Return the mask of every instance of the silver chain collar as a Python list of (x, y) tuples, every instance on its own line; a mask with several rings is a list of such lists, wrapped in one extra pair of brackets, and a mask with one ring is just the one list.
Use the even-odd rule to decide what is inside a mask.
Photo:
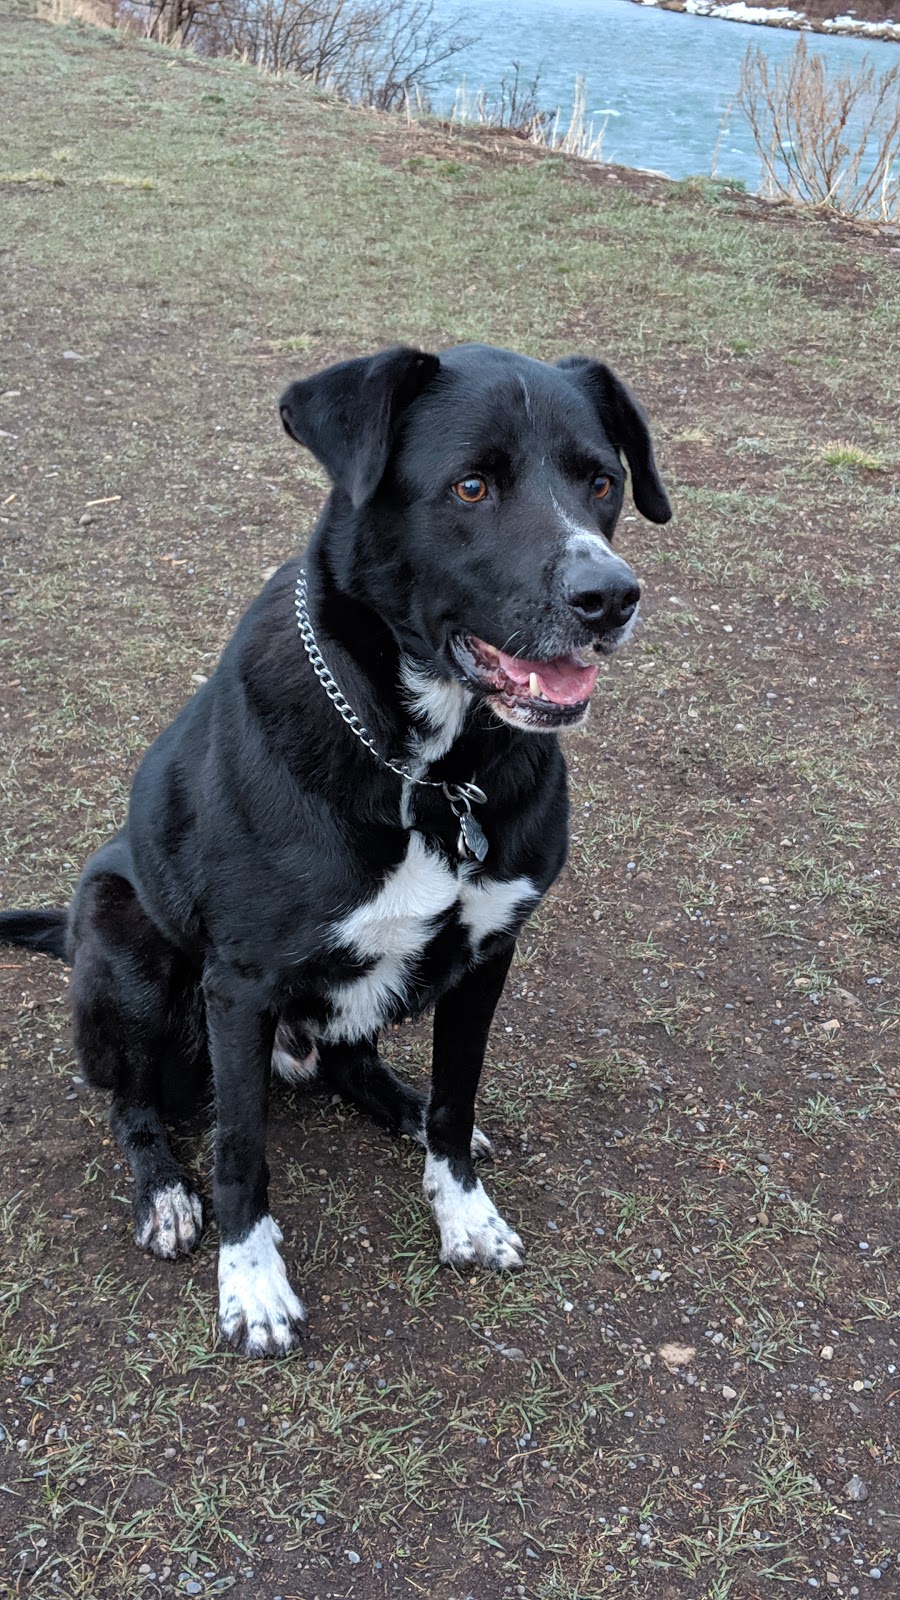
[(381, 764), (410, 784), (438, 789), (443, 792), (460, 824), (458, 850), (461, 858), (483, 861), (488, 849), (487, 839), (471, 810), (472, 804), (485, 804), (487, 796), (475, 783), (455, 784), (417, 777), (406, 765), (383, 756), (343, 693), (321, 654), (309, 616), (306, 571), (300, 568), (296, 582), (294, 600), (298, 629), (306, 654), (319, 681), (344, 722)]

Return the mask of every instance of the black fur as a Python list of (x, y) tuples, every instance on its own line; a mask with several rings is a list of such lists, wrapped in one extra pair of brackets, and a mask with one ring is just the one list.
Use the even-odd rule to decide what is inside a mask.
[[(410, 851), (413, 826), (430, 864), (456, 868), (459, 825), (441, 789), (420, 787), (403, 797), (400, 781), (346, 728), (316, 678), (299, 639), (293, 604), (298, 561), (282, 566), (244, 616), (216, 671), (147, 752), (134, 781), (127, 824), (86, 865), (64, 924), (62, 912), (9, 912), (0, 917), (0, 938), (69, 959), (77, 1054), (86, 1078), (112, 1093), (112, 1122), (134, 1173), (137, 1239), (161, 1255), (191, 1250), (199, 1238), (199, 1215), (187, 1173), (173, 1158), (161, 1118), (212, 1071), (217, 1109), (214, 1198), (222, 1245), (240, 1244), (268, 1217), (266, 1130), (270, 1064), (276, 1032), (299, 1060), (315, 1048), (327, 1083), (386, 1125), (422, 1138), (466, 1194), (475, 1189), (471, 1152), (474, 1101), (488, 1033), (522, 921), (563, 867), (568, 799), (558, 738), (511, 725), (467, 656), (467, 637), (539, 663), (591, 644), (608, 651), (625, 635), (638, 592), (633, 575), (588, 530), (612, 537), (625, 489), (619, 452), (629, 461), (636, 504), (656, 522), (670, 516), (643, 413), (610, 369), (579, 357), (555, 366), (473, 345), (436, 356), (402, 348), (342, 364), (291, 386), (280, 403), (285, 428), (326, 466), (334, 485), (307, 552), (309, 606), (320, 648), (347, 698), (382, 754), (409, 762), (436, 733), (401, 677), (411, 662), (420, 682), (455, 693), (466, 710), (457, 738), (422, 770), (428, 779), (480, 784), (488, 799), (476, 812), (490, 846), (480, 883), (529, 879), (535, 892), (478, 941), (458, 902), (433, 918), (397, 992), (380, 1008), (378, 1026), (435, 1006), (433, 1080), (429, 1102), (394, 1076), (377, 1055), (377, 1025), (364, 1038), (342, 1039), (342, 988), (371, 975), (380, 956), (339, 932), (342, 919), (372, 900)], [(295, 1342), (297, 1312), (255, 1316), (245, 1305), (226, 1333), (248, 1353), (279, 1353)], [(464, 504), (452, 486), (476, 473), (487, 487), (481, 504)], [(564, 722), (572, 708), (538, 703), (533, 714)]]

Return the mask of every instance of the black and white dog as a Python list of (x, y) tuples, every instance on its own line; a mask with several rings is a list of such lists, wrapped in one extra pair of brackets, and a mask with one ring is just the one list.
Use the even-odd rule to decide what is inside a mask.
[[(671, 516), (642, 409), (606, 365), (576, 356), (553, 365), (484, 346), (461, 346), (437, 356), (402, 347), (343, 363), (290, 386), (280, 404), (285, 429), (321, 461), (334, 483), (302, 567), (296, 559), (281, 567), (246, 613), (213, 675), (148, 751), (134, 780), (127, 825), (87, 863), (68, 912), (5, 912), (0, 937), (71, 961), (75, 1043), (84, 1077), (112, 1093), (111, 1124), (133, 1172), (137, 1243), (163, 1258), (193, 1251), (202, 1231), (202, 1207), (192, 1179), (172, 1154), (164, 1126), (212, 1074), (216, 1109), (214, 1203), (219, 1229), (219, 1333), (247, 1356), (281, 1355), (295, 1346), (305, 1309), (288, 1283), (267, 1195), (266, 1124), (271, 1070), (297, 1080), (319, 1073), (326, 1084), (386, 1125), (425, 1144), (424, 1188), (440, 1231), (442, 1261), (502, 1270), (521, 1266), (524, 1245), (487, 1197), (472, 1160), (488, 1143), (474, 1126), (474, 1104), (487, 1038), (520, 928), (563, 867), (567, 837), (566, 773), (556, 731), (583, 721), (598, 669), (590, 655), (614, 653), (631, 635), (641, 594), (634, 574), (610, 544), (623, 501), (625, 456), (637, 509), (657, 524)], [(428, 1098), (401, 1082), (377, 1054), (381, 1029), (434, 1006), (432, 1087)]]

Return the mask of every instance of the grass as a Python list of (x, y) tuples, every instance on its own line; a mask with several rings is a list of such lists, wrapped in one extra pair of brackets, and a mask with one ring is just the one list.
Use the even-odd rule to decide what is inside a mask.
[[(496, 1027), (478, 1116), (499, 1149), (488, 1185), (530, 1244), (527, 1271), (507, 1282), (440, 1272), (415, 1152), (318, 1097), (276, 1091), (271, 1146), (273, 1192), (293, 1271), (311, 1307), (311, 1338), (294, 1362), (251, 1366), (217, 1350), (212, 1333), (215, 1234), (179, 1269), (145, 1261), (130, 1243), (129, 1187), (98, 1100), (78, 1082), (65, 1016), (65, 973), (14, 951), (0, 965), (4, 1157), (2, 1195), (0, 1562), (15, 1595), (52, 1596), (471, 1594), (532, 1600), (769, 1600), (809, 1584), (848, 1596), (874, 1565), (896, 1581), (890, 1425), (896, 1409), (897, 875), (895, 692), (900, 291), (894, 257), (866, 238), (705, 182), (677, 185), (500, 143), (486, 130), (447, 130), (359, 113), (306, 89), (87, 28), (41, 25), (22, 7), (2, 19), (4, 256), (0, 395), (0, 599), (3, 903), (62, 903), (84, 858), (121, 820), (138, 756), (206, 673), (262, 576), (307, 535), (325, 487), (320, 472), (283, 442), (274, 403), (289, 376), (380, 343), (486, 339), (546, 356), (594, 350), (624, 371), (651, 412), (677, 520), (652, 530), (627, 509), (619, 539), (645, 578), (646, 622), (631, 652), (602, 673), (591, 727), (569, 741), (574, 832), (569, 873), (525, 932)], [(427, 1034), (392, 1034), (387, 1053), (411, 1077), (427, 1070)], [(209, 1185), (201, 1128), (185, 1135), (185, 1153)], [(674, 1339), (696, 1354), (671, 1373), (658, 1351)], [(853, 1472), (871, 1487), (865, 1507), (843, 1497)], [(856, 455), (828, 458), (846, 434)]]

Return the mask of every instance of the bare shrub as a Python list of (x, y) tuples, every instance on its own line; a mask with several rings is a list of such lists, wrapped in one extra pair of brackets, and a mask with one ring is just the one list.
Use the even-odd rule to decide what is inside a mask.
[(504, 129), (540, 147), (597, 161), (602, 161), (602, 145), (608, 118), (596, 130), (593, 121), (586, 121), (586, 82), (582, 76), (576, 77), (572, 111), (568, 125), (563, 124), (560, 111), (541, 108), (538, 101), (539, 75), (529, 83), (523, 83), (516, 62), (512, 79), (502, 80), (499, 93), (491, 98), (483, 88), (471, 93), (463, 83), (457, 90), (450, 116), (451, 121), (482, 124), (491, 127)]
[(209, 6), (202, 0), (122, 0), (119, 25), (126, 20), (130, 31), (139, 30), (145, 38), (169, 45), (184, 46), (188, 43), (209, 10)]
[(511, 78), (502, 78), (496, 95), (491, 95), (482, 87), (472, 93), (464, 82), (457, 88), (450, 116), (451, 121), (482, 124), (489, 127), (506, 130), (523, 139), (532, 140), (538, 131), (553, 121), (555, 113), (540, 106), (539, 95), (540, 78), (538, 73), (530, 82), (523, 80), (519, 63), (514, 61)]
[(435, 0), (121, 0), (131, 17), (138, 21), (145, 36), (168, 44), (189, 45), (203, 55), (231, 55), (277, 75), (291, 73), (310, 79), (346, 99), (384, 110), (398, 109), (408, 102), (418, 85), (419, 97), (427, 96), (430, 79), (438, 67), (471, 41), (461, 34), (459, 18), (440, 16)]
[(822, 55), (810, 55), (803, 35), (785, 65), (773, 66), (760, 49), (749, 49), (743, 60), (737, 102), (750, 127), (763, 165), (768, 192), (813, 205), (826, 205), (842, 213), (868, 219), (895, 220), (900, 216), (900, 62), (879, 76), (871, 64), (830, 76)]
[(117, 24), (117, 0), (39, 0), (37, 14), (41, 20), (60, 25), (73, 21), (83, 22), (92, 26), (112, 28)]

